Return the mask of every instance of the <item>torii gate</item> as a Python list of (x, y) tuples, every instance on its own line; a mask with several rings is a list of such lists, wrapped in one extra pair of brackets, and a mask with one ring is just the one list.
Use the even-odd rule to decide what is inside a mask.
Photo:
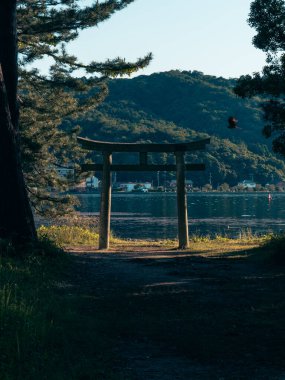
[[(103, 171), (101, 193), (100, 219), (99, 226), (99, 249), (109, 249), (110, 231), (111, 199), (111, 171), (176, 171), (177, 185), (178, 232), (179, 248), (184, 249), (189, 246), (188, 226), (187, 205), (187, 201), (185, 187), (185, 170), (190, 171), (200, 171), (205, 170), (205, 164), (185, 164), (185, 153), (187, 152), (205, 149), (206, 145), (210, 143), (210, 138), (186, 143), (172, 143), (168, 144), (146, 143), (131, 143), (103, 142), (80, 137), (76, 137), (78, 141), (84, 149), (99, 151), (103, 154), (103, 164), (96, 164), (94, 163), (81, 165), (81, 171)], [(149, 152), (174, 153), (176, 160), (176, 165), (166, 165), (148, 164), (148, 154)], [(135, 152), (139, 153), (139, 164), (126, 164), (112, 165), (112, 152)]]

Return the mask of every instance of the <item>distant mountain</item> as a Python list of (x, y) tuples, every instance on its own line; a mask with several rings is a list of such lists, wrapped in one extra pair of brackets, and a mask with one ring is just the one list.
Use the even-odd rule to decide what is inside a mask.
[[(257, 182), (262, 184), (275, 182), (285, 177), (285, 162), (271, 152), (271, 143), (262, 136), (262, 116), (259, 106), (261, 99), (243, 100), (235, 96), (232, 91), (235, 81), (211, 76), (196, 71), (173, 71), (128, 79), (117, 79), (109, 82), (110, 94), (101, 106), (87, 114), (85, 118), (77, 121), (82, 129), (81, 135), (91, 138), (110, 141), (133, 142), (143, 141), (154, 142), (178, 142), (189, 141), (200, 138), (211, 137), (211, 144), (206, 152), (198, 152), (194, 155), (188, 157), (188, 162), (206, 162), (207, 170), (202, 173), (189, 173), (188, 177), (193, 179), (195, 184), (199, 186), (209, 182), (210, 172), (214, 186), (226, 182), (233, 186), (240, 180), (253, 178)], [(227, 128), (227, 121), (229, 116), (235, 116), (239, 121), (239, 129), (232, 130)], [(152, 161), (160, 160), (172, 162), (174, 158), (162, 156), (155, 156)], [(145, 173), (142, 179), (152, 180), (154, 174)], [(127, 155), (125, 162), (134, 161), (134, 155)], [(124, 179), (133, 178), (131, 174), (126, 174)]]

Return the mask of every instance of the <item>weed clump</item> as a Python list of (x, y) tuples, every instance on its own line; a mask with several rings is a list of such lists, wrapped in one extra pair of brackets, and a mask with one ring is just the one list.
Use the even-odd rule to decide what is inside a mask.
[(263, 248), (267, 250), (268, 259), (273, 263), (279, 265), (285, 265), (285, 233), (281, 233), (283, 234), (276, 234), (270, 235), (263, 245)]
[(0, 256), (15, 256), (17, 251), (15, 246), (10, 240), (6, 239), (0, 239)]

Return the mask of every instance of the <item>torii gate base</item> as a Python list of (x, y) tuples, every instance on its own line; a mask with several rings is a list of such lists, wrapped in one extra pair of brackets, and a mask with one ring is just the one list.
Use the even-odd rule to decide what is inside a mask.
[[(110, 233), (111, 199), (111, 171), (176, 171), (177, 189), (178, 230), (179, 249), (187, 249), (189, 245), (187, 206), (187, 200), (185, 188), (185, 170), (205, 170), (205, 164), (185, 164), (185, 153), (191, 151), (205, 149), (206, 144), (210, 144), (210, 139), (201, 140), (188, 143), (174, 144), (145, 144), (135, 143), (131, 144), (125, 143), (115, 143), (101, 142), (78, 137), (78, 140), (84, 148), (91, 150), (101, 151), (103, 156), (103, 164), (82, 164), (82, 171), (103, 170), (101, 193), (100, 219), (99, 228), (99, 249), (109, 249)], [(152, 165), (147, 163), (147, 152), (171, 152), (175, 154), (176, 160), (176, 165)], [(135, 165), (112, 165), (112, 152), (138, 152), (140, 155), (140, 163)]]

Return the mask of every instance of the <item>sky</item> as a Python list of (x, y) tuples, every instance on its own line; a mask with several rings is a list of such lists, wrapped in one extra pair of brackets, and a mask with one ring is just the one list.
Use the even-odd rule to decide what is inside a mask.
[[(234, 78), (261, 70), (265, 62), (265, 54), (252, 45), (252, 38), (255, 32), (247, 23), (251, 0), (137, 0), (125, 9), (116, 13), (112, 17), (95, 28), (81, 32), (79, 38), (70, 44), (68, 51), (77, 55), (83, 62), (102, 61), (109, 58), (124, 57), (127, 61), (131, 61), (152, 51), (154, 57), (152, 63), (146, 68), (139, 71), (136, 75), (148, 75), (152, 73), (176, 69), (183, 70), (198, 70), (210, 75), (221, 76), (228, 78)], [(87, 4), (89, 0), (83, 0)]]

